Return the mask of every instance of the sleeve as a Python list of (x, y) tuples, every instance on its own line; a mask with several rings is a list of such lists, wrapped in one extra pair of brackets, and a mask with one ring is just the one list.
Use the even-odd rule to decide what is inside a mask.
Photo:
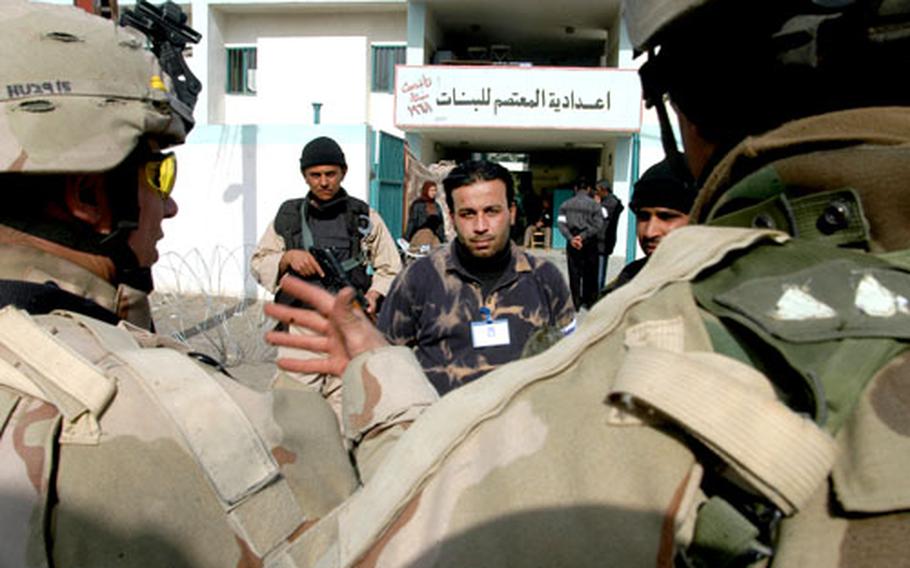
[(416, 344), (417, 336), (416, 316), (415, 312), (422, 304), (415, 300), (410, 284), (414, 267), (419, 265), (415, 263), (406, 268), (393, 282), (390, 290), (383, 304), (378, 317), (377, 327), (385, 336), (389, 342), (398, 345), (405, 345), (412, 346)]
[(588, 208), (585, 212), (586, 216), (585, 228), (581, 234), (582, 238), (586, 240), (596, 237), (600, 232), (603, 226), (604, 221), (600, 206), (595, 201), (591, 200)]
[(566, 335), (572, 333), (576, 326), (576, 314), (569, 289), (563, 276), (559, 269), (549, 261), (544, 261), (538, 269), (540, 276), (539, 280), (545, 288), (550, 304), (549, 308), (556, 326)]
[(365, 481), (400, 435), (426, 408), (438, 400), (439, 396), (425, 375), (410, 348), (397, 346), (379, 348), (357, 356), (349, 363), (343, 375), (343, 416), (345, 437), (349, 440), (362, 477)]
[(572, 235), (569, 229), (567, 216), (566, 205), (567, 202), (564, 202), (560, 207), (558, 211), (557, 220), (557, 225), (559, 231), (568, 242), (572, 239)]
[(375, 290), (384, 296), (387, 296), (392, 282), (401, 270), (401, 261), (398, 250), (390, 233), (383, 220), (374, 210), (370, 209), (371, 232), (363, 239), (362, 245), (367, 255), (368, 260), (373, 269), (373, 277), (371, 290)]
[(405, 239), (409, 241), (413, 237), (413, 233), (417, 230), (418, 226), (417, 211), (417, 200), (410, 205), (408, 212), (408, 218), (405, 233)]
[(279, 266), (281, 258), (286, 250), (286, 246), (283, 238), (274, 231), (274, 223), (270, 223), (257, 244), (250, 261), (251, 273), (258, 283), (269, 291), (273, 293), (277, 290), (279, 278), (281, 277)]

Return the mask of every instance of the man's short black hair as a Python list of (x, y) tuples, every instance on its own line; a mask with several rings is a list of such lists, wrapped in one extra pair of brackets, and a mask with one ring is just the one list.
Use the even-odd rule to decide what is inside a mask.
[(505, 168), (497, 163), (485, 160), (470, 160), (457, 165), (446, 177), (443, 181), (443, 186), (445, 190), (445, 198), (450, 211), (454, 213), (454, 201), (453, 194), (455, 190), (480, 182), (498, 180), (502, 181), (506, 188), (507, 203), (511, 207), (514, 203), (514, 183), (511, 173)]

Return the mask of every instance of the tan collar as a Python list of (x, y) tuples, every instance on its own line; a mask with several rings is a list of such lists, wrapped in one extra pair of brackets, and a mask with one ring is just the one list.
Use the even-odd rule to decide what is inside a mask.
[(733, 149), (716, 165), (700, 190), (692, 211), (692, 218), (703, 221), (718, 197), (731, 186), (747, 175), (777, 160), (799, 154), (861, 145), (894, 146), (910, 143), (910, 107), (875, 107), (835, 112), (793, 121), (762, 135), (747, 138)]
[(113, 277), (114, 267), (110, 259), (76, 251), (13, 229), (0, 224), (0, 254), (3, 260), (0, 264), (0, 278), (38, 283), (53, 282), (61, 289), (96, 303), (123, 319), (146, 329), (151, 326), (151, 316), (147, 293), (122, 285), (115, 287), (108, 281)]

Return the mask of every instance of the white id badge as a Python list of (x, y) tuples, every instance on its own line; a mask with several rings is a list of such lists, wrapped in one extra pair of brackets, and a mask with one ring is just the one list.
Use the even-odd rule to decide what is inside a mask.
[(471, 322), (471, 330), (473, 347), (478, 348), (507, 345), (510, 343), (510, 337), (508, 320), (501, 319), (489, 322)]

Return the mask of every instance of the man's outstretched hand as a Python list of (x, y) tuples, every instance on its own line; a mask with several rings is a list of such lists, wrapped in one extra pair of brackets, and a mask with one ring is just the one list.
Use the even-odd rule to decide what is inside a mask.
[(283, 358), (277, 360), (278, 367), (292, 372), (313, 373), (324, 373), (338, 376), (342, 375), (350, 359), (368, 350), (389, 345), (384, 337), (372, 324), (364, 313), (366, 306), (360, 307), (354, 300), (355, 294), (353, 288), (345, 288), (335, 296), (321, 288), (307, 283), (291, 276), (285, 276), (280, 283), (281, 289), (309, 305), (312, 309), (297, 308), (273, 303), (266, 305), (265, 314), (290, 325), (306, 328), (314, 335), (302, 335), (285, 332), (268, 332), (265, 340), (275, 345), (301, 349), (325, 354), (326, 358), (307, 359)]

